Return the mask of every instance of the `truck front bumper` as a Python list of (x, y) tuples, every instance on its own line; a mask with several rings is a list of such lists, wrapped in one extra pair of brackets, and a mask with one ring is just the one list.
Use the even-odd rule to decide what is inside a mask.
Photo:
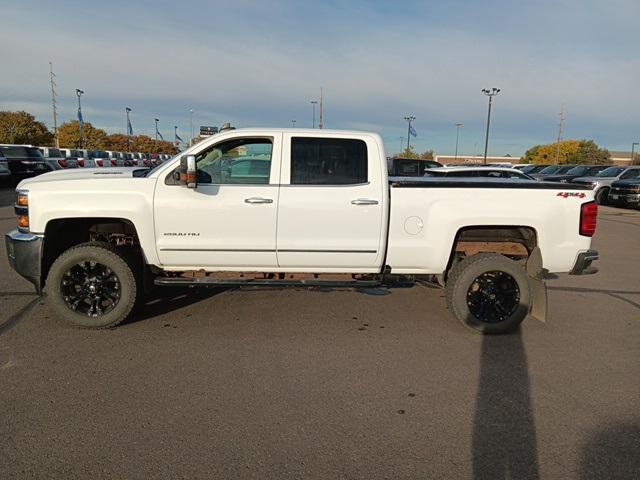
[(575, 264), (573, 268), (569, 273), (571, 275), (577, 275), (592, 274), (597, 273), (598, 269), (591, 266), (592, 262), (599, 259), (599, 255), (597, 251), (593, 250), (587, 250), (587, 251), (579, 253)]
[(42, 289), (41, 278), (41, 264), (43, 244), (43, 236), (20, 232), (16, 229), (6, 234), (5, 239), (7, 254), (10, 265), (14, 270), (34, 285), (37, 293), (40, 294)]

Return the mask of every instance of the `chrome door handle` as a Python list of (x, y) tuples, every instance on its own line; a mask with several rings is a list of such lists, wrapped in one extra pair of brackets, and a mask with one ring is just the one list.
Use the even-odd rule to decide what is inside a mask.
[(379, 202), (377, 200), (360, 198), (361, 199), (355, 199), (351, 201), (351, 204), (356, 205), (377, 205)]
[(271, 199), (259, 197), (252, 197), (244, 199), (244, 202), (250, 204), (269, 204), (273, 203), (273, 200)]

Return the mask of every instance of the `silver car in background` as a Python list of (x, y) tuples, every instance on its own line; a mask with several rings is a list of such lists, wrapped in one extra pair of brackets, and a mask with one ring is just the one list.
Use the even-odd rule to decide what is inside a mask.
[(609, 192), (613, 181), (631, 179), (640, 177), (640, 166), (631, 166), (627, 167), (621, 166), (611, 166), (601, 171), (597, 175), (588, 177), (581, 177), (573, 179), (572, 183), (587, 185), (591, 186), (595, 192), (595, 198), (598, 204), (607, 204)]

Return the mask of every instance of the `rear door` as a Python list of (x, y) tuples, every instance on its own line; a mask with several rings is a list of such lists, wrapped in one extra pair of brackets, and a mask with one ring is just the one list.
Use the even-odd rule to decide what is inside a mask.
[(385, 220), (386, 205), (384, 165), (380, 160), (383, 156), (374, 137), (362, 136), (285, 133), (283, 141), (283, 160), (277, 224), (277, 255), (279, 268), (295, 271), (321, 272), (326, 271), (380, 271), (384, 256), (382, 233)]

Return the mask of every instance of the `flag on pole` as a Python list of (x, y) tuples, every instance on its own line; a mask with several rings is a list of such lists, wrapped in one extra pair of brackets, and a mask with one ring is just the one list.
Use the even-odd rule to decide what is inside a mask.
[(156, 134), (160, 139), (160, 140), (164, 141), (164, 139), (162, 135), (159, 131), (156, 125)]
[(84, 125), (83, 120), (81, 109), (79, 108), (77, 113), (79, 125), (81, 129), (82, 129)]
[(417, 133), (413, 126), (411, 126), (409, 127), (409, 131), (411, 135), (411, 136), (416, 137), (417, 137)]
[(177, 126), (174, 127), (175, 141), (176, 145), (180, 143), (180, 142), (184, 143), (183, 139), (178, 135), (177, 130)]
[(130, 137), (131, 136), (133, 135), (133, 131), (131, 122), (127, 115), (127, 133)]

